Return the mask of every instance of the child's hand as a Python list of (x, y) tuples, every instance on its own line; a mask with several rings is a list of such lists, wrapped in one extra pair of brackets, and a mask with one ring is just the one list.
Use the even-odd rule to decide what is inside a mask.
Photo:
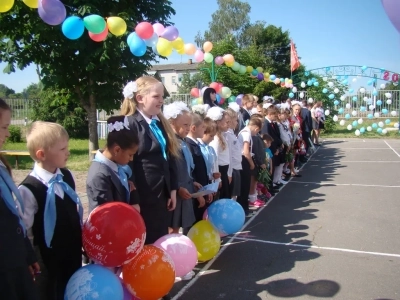
[(139, 204), (135, 204), (131, 206), (138, 211), (140, 214), (140, 208)]
[(176, 205), (176, 190), (172, 190), (174, 191), (171, 191), (171, 197), (172, 198), (168, 199), (167, 206), (168, 211), (173, 211), (175, 209)]
[(228, 175), (228, 181), (230, 185), (232, 181), (232, 176), (229, 177)]
[(202, 185), (196, 182), (193, 183), (196, 190), (197, 191), (202, 188)]
[(33, 265), (28, 266), (29, 272), (30, 272), (32, 276), (34, 281), (35, 281), (35, 276), (36, 276), (41, 273), (39, 264), (37, 263), (39, 262), (36, 262), (32, 264)]
[(178, 191), (178, 195), (182, 198), (186, 200), (190, 199), (191, 197), (192, 199), (191, 195), (187, 189), (183, 188), (179, 188)]
[(220, 181), (218, 187), (218, 189), (221, 189), (222, 185), (222, 181)]
[(276, 150), (274, 155), (278, 155), (279, 154), (279, 150), (278, 149)]
[(198, 209), (199, 208), (204, 207), (206, 202), (205, 201), (204, 197), (201, 196), (197, 198), (197, 199), (199, 203)]
[(264, 170), (266, 169), (266, 165), (264, 164), (263, 163), (260, 167)]
[(130, 190), (131, 193), (133, 191), (136, 190), (136, 188), (133, 182), (128, 180), (128, 183)]
[(250, 170), (254, 170), (255, 166), (253, 162), (251, 162), (250, 165)]
[(215, 179), (219, 179), (221, 177), (221, 173), (217, 172), (219, 173), (213, 173), (213, 178)]
[(213, 200), (213, 194), (211, 194), (207, 195), (208, 198), (206, 202), (209, 203), (211, 203)]

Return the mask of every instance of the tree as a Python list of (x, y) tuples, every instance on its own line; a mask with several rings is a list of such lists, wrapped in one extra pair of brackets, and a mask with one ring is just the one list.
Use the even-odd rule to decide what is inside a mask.
[(24, 89), (22, 93), (25, 99), (36, 99), (40, 98), (40, 94), (42, 90), (42, 84), (40, 83), (31, 83), (28, 87)]
[[(99, 43), (92, 41), (86, 33), (77, 40), (69, 40), (61, 33), (61, 26), (48, 26), (37, 16), (37, 10), (30, 9), (21, 1), (17, 1), (9, 13), (0, 14), (1, 39), (0, 44), (0, 61), (8, 63), (4, 71), (7, 73), (14, 72), (16, 67), (22, 69), (33, 63), (40, 66), (40, 76), (45, 88), (56, 87), (69, 93), (73, 98), (78, 100), (87, 113), (89, 130), (89, 152), (98, 148), (97, 122), (96, 109), (103, 109), (108, 111), (119, 106), (122, 95), (121, 91), (125, 83), (144, 74), (150, 66), (150, 61), (157, 59), (153, 51), (149, 51), (140, 58), (132, 55), (126, 42), (127, 32), (122, 36), (116, 37), (110, 33), (105, 41)], [(168, 18), (175, 13), (169, 0), (142, 0), (130, 1), (126, 0), (114, 1), (93, 0), (88, 2), (83, 0), (66, 0), (62, 2), (66, 5), (67, 16), (76, 15), (82, 17), (93, 14), (97, 14), (106, 18), (110, 16), (119, 16), (126, 21), (128, 28), (134, 28), (137, 23), (145, 19), (150, 22), (157, 21), (169, 26)]]
[(190, 74), (189, 72), (185, 72), (182, 76), (182, 79), (180, 84), (178, 88), (178, 93), (181, 94), (189, 94), (192, 88), (197, 86), (198, 81), (202, 82), (202, 77), (201, 73)]
[(15, 91), (14, 90), (9, 88), (5, 85), (4, 84), (0, 84), (0, 97), (8, 98), (11, 94), (15, 94)]

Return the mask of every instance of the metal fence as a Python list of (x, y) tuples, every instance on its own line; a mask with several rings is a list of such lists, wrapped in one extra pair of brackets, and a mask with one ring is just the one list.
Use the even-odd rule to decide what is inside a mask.
[[(351, 118), (364, 118), (371, 114), (379, 113), (379, 116), (373, 116), (376, 118), (399, 117), (400, 101), (400, 90), (379, 90), (375, 96), (373, 91), (365, 91), (365, 93), (355, 93), (351, 95), (346, 95), (342, 101), (336, 93), (333, 101), (337, 104), (334, 107), (338, 114), (337, 114), (339, 118), (343, 118), (346, 114), (350, 114)], [(301, 100), (305, 99), (308, 100), (309, 98), (306, 91), (299, 91), (295, 93), (295, 98)], [(390, 98), (385, 95), (388, 93), (392, 96)], [(394, 110), (396, 113), (394, 116), (391, 114)]]
[(4, 99), (5, 101), (10, 107), (12, 111), (12, 119), (11, 124), (14, 125), (27, 125), (27, 121), (28, 122), (32, 112), (32, 108), (34, 101), (37, 101), (37, 99)]

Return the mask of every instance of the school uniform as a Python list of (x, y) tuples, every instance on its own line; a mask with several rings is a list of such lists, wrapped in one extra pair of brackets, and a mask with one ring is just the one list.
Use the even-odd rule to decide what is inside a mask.
[(145, 116), (137, 109), (134, 114), (128, 117), (129, 124), (130, 128), (134, 128), (137, 135), (140, 141), (138, 149), (133, 161), (129, 163), (134, 175), (131, 179), (135, 184), (137, 190), (140, 203), (140, 210), (146, 226), (146, 244), (151, 244), (164, 235), (168, 234), (169, 218), (167, 203), (172, 190), (177, 190), (178, 186), (176, 164), (176, 158), (168, 154), (167, 147), (165, 150), (165, 157), (161, 145), (156, 136), (150, 128), (153, 118), (168, 146), (168, 137), (162, 124), (155, 115), (151, 120)]
[(240, 186), (241, 181), (240, 176), (240, 172), (242, 168), (242, 162), (241, 164), (242, 158), (241, 153), (242, 151), (233, 130), (228, 128), (228, 131), (223, 134), (229, 146), (229, 154), (231, 159), (232, 169), (232, 180), (230, 186), (230, 194), (232, 197), (236, 197), (240, 195)]
[(86, 185), (87, 195), (89, 202), (89, 213), (98, 206), (105, 203), (114, 201), (126, 203), (130, 205), (137, 204), (138, 199), (132, 196), (128, 184), (127, 188), (122, 181), (123, 179), (119, 177), (119, 166), (114, 162), (105, 157), (100, 150), (98, 150), (93, 161), (92, 162), (88, 172)]
[(249, 120), (251, 116), (251, 113), (247, 110), (242, 107), (240, 110), (239, 117), (239, 131), (243, 130), (246, 127)]
[[(1, 189), (9, 188), (11, 194), (11, 189), (0, 176), (0, 183), (2, 187), (0, 190), (0, 277), (0, 291), (1, 299), (14, 300), (39, 300), (39, 295), (31, 274), (28, 269), (28, 266), (34, 264), (37, 260), (30, 242), (24, 229), (23, 220), (20, 218), (17, 206), (15, 211), (10, 210), (6, 202), (6, 191)], [(9, 181), (12, 182), (12, 179), (2, 162), (0, 162), (1, 173), (5, 176), (9, 176)], [(12, 195), (8, 195), (13, 199), (7, 199), (14, 202)], [(17, 189), (14, 185), (15, 191)]]
[(301, 124), (302, 136), (306, 146), (306, 151), (308, 151), (308, 148), (311, 147), (310, 143), (311, 133), (312, 129), (313, 131), (312, 121), (312, 117), (311, 112), (309, 109), (302, 107), (300, 113), (302, 121)]
[[(194, 187), (192, 175), (192, 171), (194, 167), (194, 165), (191, 153), (184, 140), (178, 137), (177, 138), (181, 147), (180, 153), (180, 157), (176, 161), (176, 167), (178, 178), (178, 190), (181, 188), (187, 189), (190, 194), (194, 194)], [(171, 217), (170, 226), (172, 228), (188, 228), (192, 226), (195, 222), (195, 216), (193, 208), (193, 203), (192, 199), (184, 199), (180, 197), (177, 192), (177, 197), (176, 206), (175, 210), (170, 212), (170, 219)]]
[(254, 161), (256, 166), (253, 171), (252, 174), (253, 175), (257, 178), (260, 170), (260, 165), (265, 164), (266, 158), (264, 146), (264, 143), (262, 139), (258, 133), (257, 135), (253, 136), (252, 137), (252, 141), (253, 145), (252, 150), (253, 148), (254, 157), (253, 155)]
[(253, 145), (253, 141), (251, 137), (251, 131), (246, 127), (238, 133), (238, 142), (241, 149), (242, 158), (241, 165), (242, 163), (242, 168), (240, 172), (241, 183), (240, 192), (239, 196), (237, 197), (237, 201), (242, 207), (246, 213), (249, 212), (249, 202), (248, 204), (250, 190), (251, 180), (251, 174), (250, 163), (247, 158), (243, 154), (243, 147), (245, 142), (249, 143), (249, 148), (250, 154), (252, 153)]
[(53, 174), (35, 165), (33, 171), (24, 180), (19, 187), (19, 190), (23, 199), (25, 208), (24, 220), (27, 225), (28, 235), (33, 235), (33, 243), (40, 255), (39, 262), (41, 265), (42, 273), (40, 277), (39, 285), (41, 290), (41, 298), (50, 300), (53, 299), (63, 299), (66, 286), (70, 278), (82, 265), (82, 206), (77, 204), (80, 199), (73, 199), (70, 192), (65, 192), (61, 184), (54, 184), (54, 192), (55, 214), (56, 218), (54, 226), (54, 232), (50, 241), (46, 240), (45, 229), (47, 220), (46, 219), (47, 193), (51, 181), (57, 177), (62, 176), (62, 181), (68, 185), (70, 189), (75, 190), (75, 183), (72, 175), (70, 171), (66, 169), (59, 169)]

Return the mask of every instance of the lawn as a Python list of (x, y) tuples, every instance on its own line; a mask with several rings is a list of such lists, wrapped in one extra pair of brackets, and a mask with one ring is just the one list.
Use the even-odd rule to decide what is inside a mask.
[[(70, 155), (67, 165), (68, 168), (75, 171), (87, 171), (90, 164), (89, 157), (88, 144), (88, 140), (84, 140), (70, 139), (69, 143)], [(33, 160), (28, 156), (20, 156), (18, 159), (19, 165), (19, 169), (31, 169), (33, 166)], [(2, 150), (14, 150), (27, 151), (26, 143), (12, 143), (8, 142), (3, 146)], [(15, 156), (5, 156), (11, 165), (14, 166), (15, 164)], [(105, 140), (99, 140), (99, 145), (102, 149), (105, 145)]]

